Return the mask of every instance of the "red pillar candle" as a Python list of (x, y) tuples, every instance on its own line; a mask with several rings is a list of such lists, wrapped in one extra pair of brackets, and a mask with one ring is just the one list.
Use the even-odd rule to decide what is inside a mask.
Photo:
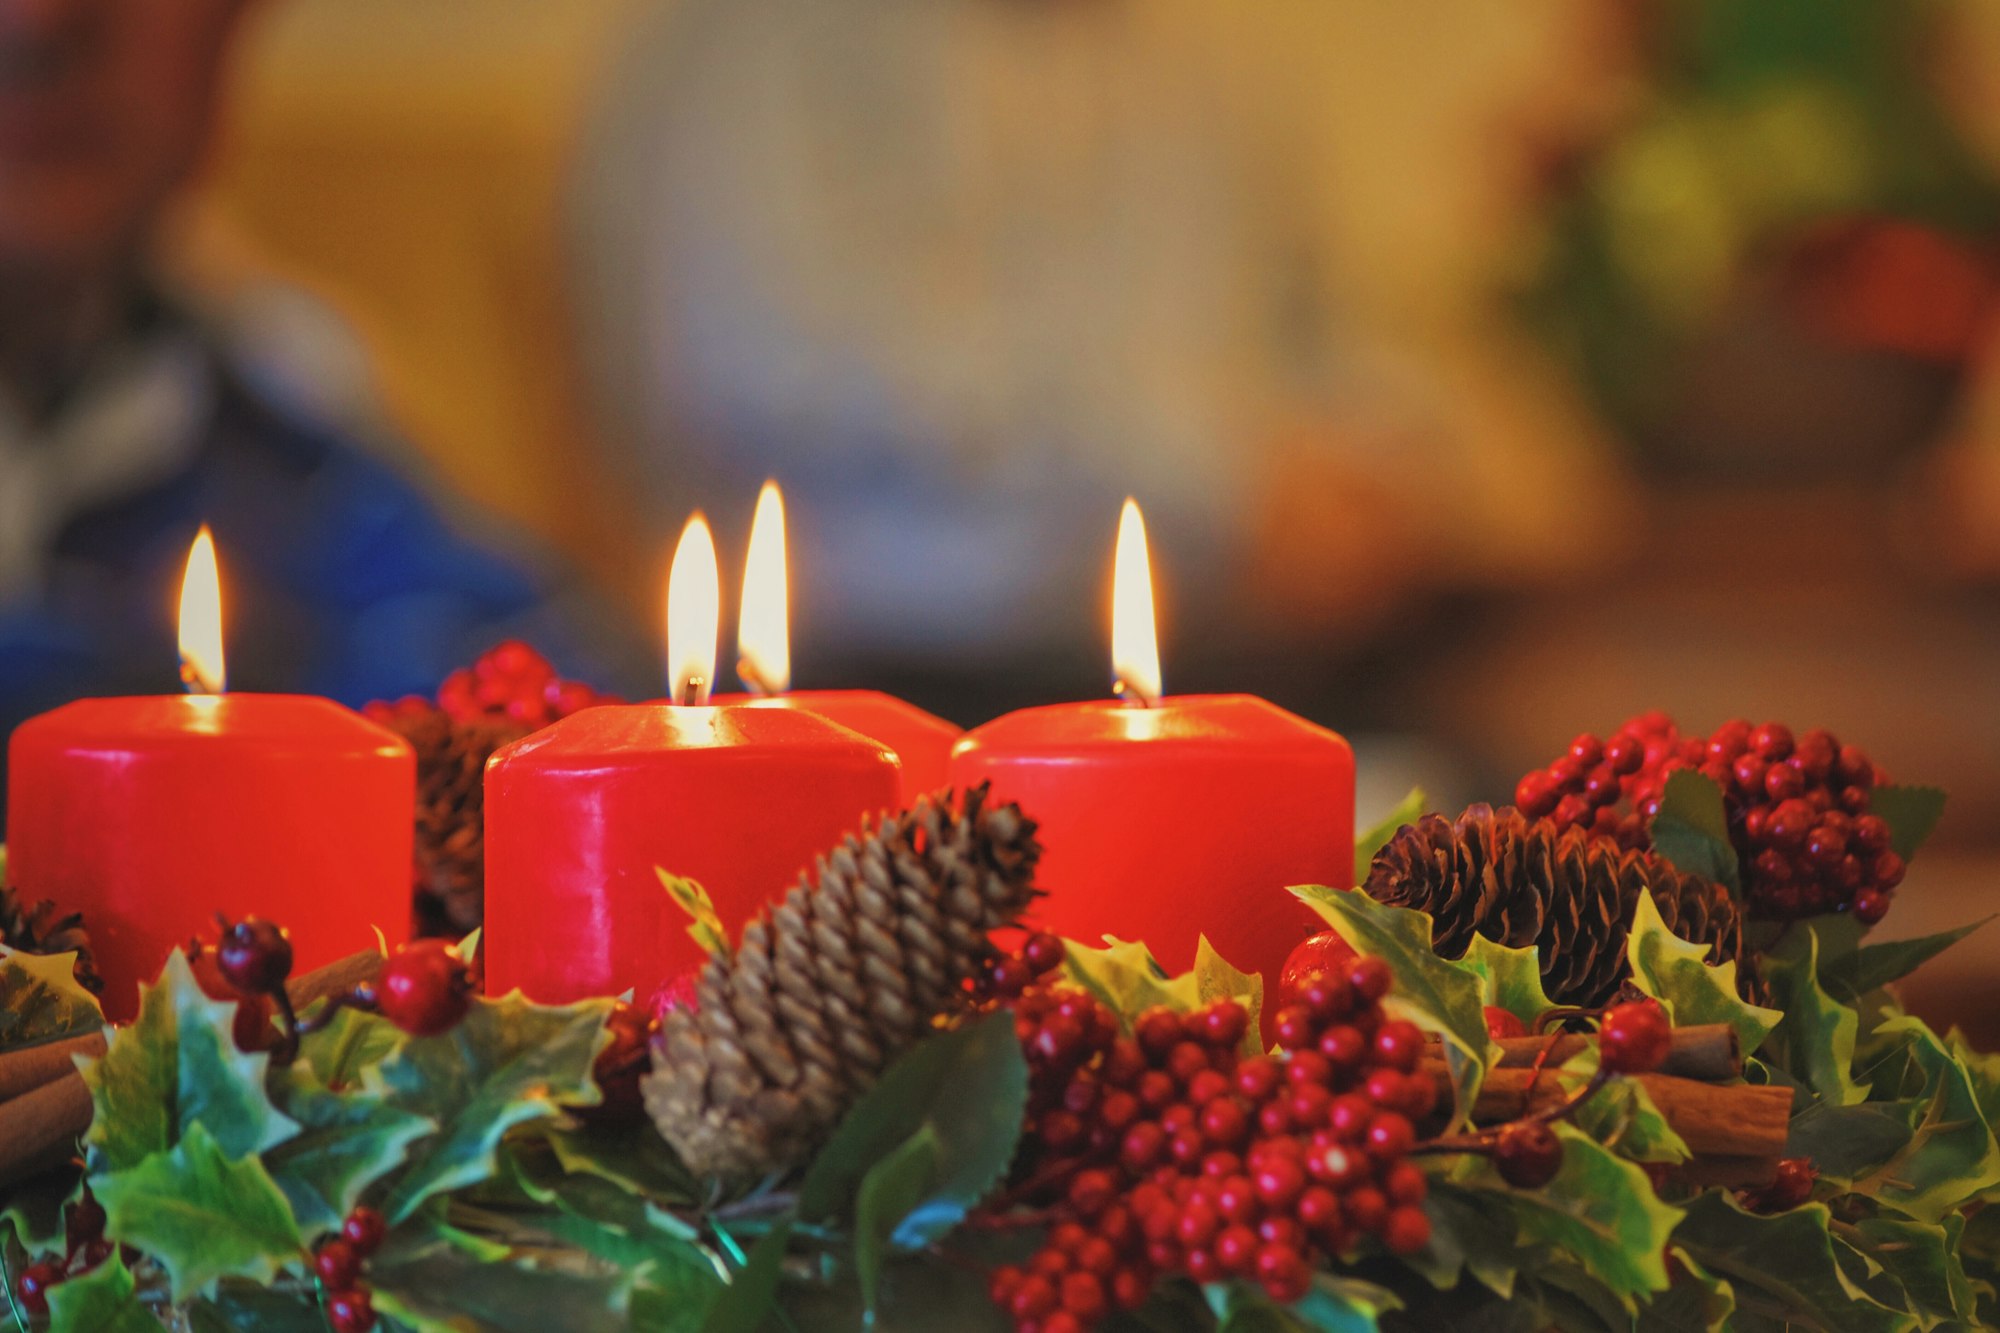
[(912, 704), (876, 690), (819, 690), (790, 692), (787, 550), (783, 500), (775, 483), (767, 482), (759, 494), (746, 562), (739, 620), (739, 674), (753, 694), (734, 696), (717, 702), (750, 703), (757, 707), (805, 710), (874, 739), (896, 754), (902, 765), (901, 805), (912, 806), (917, 797), (947, 785), (950, 752), (962, 729)]
[[(806, 711), (690, 702), (613, 706), (584, 710), (494, 754), (486, 773), (485, 969), (490, 994), (519, 988), (537, 1001), (558, 1002), (633, 989), (641, 1000), (703, 959), (686, 929), (690, 921), (657, 881), (658, 869), (699, 881), (732, 933), (869, 815), (897, 804), (898, 760), (881, 744)], [(698, 517), (683, 537), (669, 584), (669, 646), (675, 699), (700, 700), (712, 670), (718, 590), (712, 542)], [(706, 624), (706, 651), (688, 647)]]
[(288, 927), (302, 971), (374, 945), (374, 927), (400, 938), (409, 919), (414, 757), (402, 739), (326, 699), (292, 696), (221, 693), (219, 617), (211, 602), (204, 625), (193, 615), (197, 589), (214, 589), (213, 554), (205, 534), (192, 558), (183, 609), (183, 655), (190, 681), (214, 692), (183, 696), (80, 700), (23, 723), (9, 741), (8, 876), (21, 891), (84, 913), (102, 976), (107, 1017), (122, 1021), (137, 1012), (137, 984), (155, 976), (173, 947), (214, 930), (217, 910), (233, 919), (254, 914)]
[(991, 780), (996, 799), (1018, 802), (1036, 822), (1043, 851), (1037, 879), (1049, 895), (1036, 908), (1042, 925), (1093, 945), (1105, 934), (1147, 942), (1165, 967), (1181, 971), (1190, 965), (1201, 933), (1230, 962), (1274, 982), (1285, 957), (1316, 919), (1284, 890), (1295, 883), (1347, 886), (1352, 880), (1354, 773), (1352, 751), (1340, 736), (1258, 698), (1241, 695), (1161, 697), (1142, 526), (1130, 501), (1120, 531), (1114, 614), (1114, 654), (1125, 702), (1099, 701), (1034, 708), (1006, 715), (968, 733), (954, 750), (950, 777), (960, 787)]

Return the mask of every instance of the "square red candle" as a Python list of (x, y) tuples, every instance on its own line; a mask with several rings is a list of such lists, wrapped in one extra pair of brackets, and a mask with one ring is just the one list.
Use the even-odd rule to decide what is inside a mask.
[(126, 1020), (136, 1012), (138, 982), (152, 980), (174, 947), (216, 931), (215, 914), (262, 917), (289, 928), (301, 971), (375, 945), (377, 926), (394, 939), (406, 932), (410, 909), (415, 762), (401, 738), (324, 698), (223, 693), (214, 556), (205, 529), (192, 557), (183, 607), (183, 656), (190, 683), (208, 692), (185, 696), (80, 700), (32, 719), (14, 731), (9, 747), (8, 876), (24, 892), (84, 913), (104, 986), (106, 1016)]
[(677, 549), (669, 584), (668, 638), (675, 702), (586, 709), (495, 753), (486, 772), (485, 970), (490, 994), (519, 988), (537, 1001), (558, 1002), (633, 989), (644, 1003), (658, 987), (700, 964), (704, 955), (687, 933), (688, 917), (659, 884), (660, 869), (701, 883), (732, 934), (865, 819), (898, 804), (899, 761), (884, 745), (808, 711), (700, 703), (713, 669), (720, 582), (707, 524), (696, 515)]
[(960, 787), (990, 780), (995, 800), (1016, 801), (1037, 824), (1043, 851), (1037, 879), (1048, 895), (1035, 909), (1043, 927), (1094, 945), (1106, 934), (1147, 942), (1163, 965), (1178, 971), (1190, 966), (1201, 934), (1231, 963), (1274, 982), (1289, 950), (1316, 927), (1315, 918), (1285, 890), (1300, 883), (1347, 886), (1352, 879), (1354, 767), (1351, 749), (1342, 737), (1263, 700), (1243, 695), (1161, 697), (1143, 529), (1130, 501), (1120, 531), (1114, 611), (1114, 655), (1125, 700), (1056, 705), (1014, 712), (967, 733), (954, 750), (950, 777)]

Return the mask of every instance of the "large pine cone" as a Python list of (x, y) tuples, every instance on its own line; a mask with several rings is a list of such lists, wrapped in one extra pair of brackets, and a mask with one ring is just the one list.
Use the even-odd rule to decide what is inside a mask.
[(696, 1009), (669, 1011), (652, 1046), (653, 1071), (643, 1082), (646, 1104), (661, 1132), (696, 1173), (741, 1182), (801, 1161), (831, 1132), (846, 1109), (902, 1051), (967, 1002), (966, 983), (993, 952), (988, 932), (1016, 921), (1035, 895), (1032, 880), (1039, 853), (1032, 822), (1013, 804), (989, 808), (985, 786), (969, 791), (955, 809), (944, 792), (847, 838), (777, 904), (746, 925), (735, 952), (715, 955), (701, 970)]
[(413, 884), (417, 925), (420, 934), (463, 936), (483, 923), (484, 847), (484, 770), (487, 759), (500, 747), (530, 733), (530, 728), (512, 721), (480, 719), (460, 723), (440, 709), (400, 710), (381, 720), (411, 743), (417, 763)]
[[(76, 956), (73, 970), (80, 984), (94, 993), (101, 991), (103, 983), (96, 971), (88, 933), (79, 912), (63, 913), (52, 901), (45, 899), (29, 902), (12, 886), (0, 882), (0, 944), (28, 953), (47, 955), (74, 952)], [(0, 858), (0, 872), (4, 871), (4, 858)]]
[(1560, 830), (1547, 821), (1531, 821), (1514, 809), (1474, 805), (1455, 821), (1433, 814), (1401, 829), (1374, 859), (1364, 889), (1379, 902), (1423, 910), (1433, 917), (1433, 946), (1442, 957), (1459, 958), (1467, 951), (1475, 932), (1510, 947), (1537, 947), (1545, 991), (1557, 1004), (1598, 1007), (1610, 1001), (1628, 975), (1625, 941), (1640, 892), (1650, 892), (1665, 923), (1683, 940), (1711, 945), (1710, 963), (1738, 962), (1740, 987), (1748, 993), (1755, 989), (1738, 907), (1723, 886), (1680, 872), (1662, 858), (1589, 837), (1583, 828)]

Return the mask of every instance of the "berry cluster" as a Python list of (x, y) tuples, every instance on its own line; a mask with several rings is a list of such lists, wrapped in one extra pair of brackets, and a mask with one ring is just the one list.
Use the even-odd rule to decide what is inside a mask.
[(115, 1246), (105, 1237), (106, 1213), (86, 1187), (81, 1197), (64, 1207), (65, 1248), (62, 1256), (38, 1260), (27, 1265), (15, 1281), (15, 1294), (22, 1308), (30, 1315), (46, 1315), (49, 1311), (48, 1293), (64, 1281), (88, 1273), (112, 1255)]
[(457, 723), (507, 720), (528, 728), (539, 728), (588, 707), (621, 701), (582, 683), (561, 678), (548, 660), (527, 644), (511, 639), (483, 654), (471, 667), (453, 671), (441, 685), (435, 704), (414, 694), (397, 701), (370, 703), (364, 711), (378, 722), (422, 714), (435, 706)]
[(334, 1333), (366, 1333), (377, 1325), (369, 1289), (361, 1281), (363, 1266), (380, 1246), (386, 1234), (386, 1223), (381, 1214), (367, 1207), (355, 1207), (344, 1220), (339, 1234), (322, 1242), (312, 1254), (312, 1268), (323, 1289), (327, 1319)]
[(1644, 846), (1669, 773), (1682, 769), (1700, 771), (1721, 788), (1746, 894), (1755, 913), (1778, 920), (1846, 909), (1870, 925), (1886, 914), (1906, 866), (1892, 849), (1888, 823), (1871, 812), (1871, 792), (1886, 779), (1865, 752), (1822, 729), (1797, 736), (1782, 724), (1731, 720), (1709, 737), (1683, 736), (1667, 715), (1655, 712), (1630, 721), (1607, 738), (1583, 734), (1553, 764), (1525, 775), (1516, 789), (1516, 803), (1526, 816), (1589, 829), (1626, 847)]
[(1024, 1333), (1081, 1333), (1114, 1311), (1142, 1304), (1156, 1276), (1182, 1273), (1204, 1283), (1233, 1277), (1257, 1282), (1281, 1304), (1296, 1301), (1308, 1291), (1315, 1260), (1349, 1252), (1367, 1236), (1399, 1255), (1428, 1245), (1427, 1177), (1409, 1158), (1418, 1125), (1435, 1110), (1436, 1086), (1419, 1068), (1425, 1040), (1416, 1026), (1381, 1013), (1391, 973), (1379, 958), (1358, 957), (1304, 980), (1273, 1021), (1281, 1053), (1243, 1055), (1250, 1020), (1243, 1006), (1226, 998), (1185, 1014), (1157, 1007), (1140, 1015), (1128, 1036), (1110, 1010), (1087, 993), (1048, 978), (1063, 953), (1054, 937), (1037, 937), (990, 973), (994, 992), (1011, 1003), (1031, 1071), (1029, 1188), (1056, 1220), (1047, 1242), (1025, 1265), (1004, 1267), (992, 1276), (991, 1296)]

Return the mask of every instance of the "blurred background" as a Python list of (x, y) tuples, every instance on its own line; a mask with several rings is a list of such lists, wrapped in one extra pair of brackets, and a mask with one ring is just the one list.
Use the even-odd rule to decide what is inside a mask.
[[(1105, 692), (1109, 558), (1119, 499), (1136, 494), (1152, 527), (1170, 691), (1258, 691), (1353, 736), (1362, 755), (1364, 823), (1417, 781), (1444, 807), (1508, 796), (1519, 773), (1649, 707), (1703, 732), (1734, 716), (1832, 728), (1901, 778), (1948, 786), (1953, 806), (1884, 930), (1921, 934), (2000, 907), (2000, 8), (1974, 0), (1642, 0), (1380, 6), (1144, 0), (263, 0), (242, 17), (204, 170), (161, 216), (146, 259), (290, 388), (301, 412), (395, 457), (463, 539), (521, 581), (441, 618), (434, 597), (356, 613), (349, 671), (316, 676), (308, 639), (239, 627), (255, 688), (297, 679), (360, 698), (425, 685), (504, 630), (536, 637), (568, 672), (638, 696), (655, 693), (664, 554), (690, 507), (709, 511), (734, 579), (758, 483), (779, 478), (792, 512), (797, 683), (889, 688), (968, 726), (1010, 707)], [(1914, 983), (1920, 1004), (2000, 1036), (2000, 927)]]

